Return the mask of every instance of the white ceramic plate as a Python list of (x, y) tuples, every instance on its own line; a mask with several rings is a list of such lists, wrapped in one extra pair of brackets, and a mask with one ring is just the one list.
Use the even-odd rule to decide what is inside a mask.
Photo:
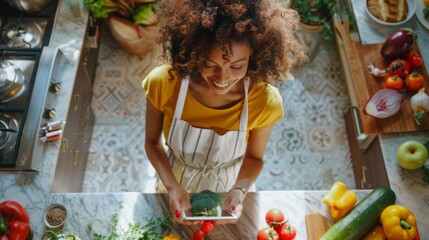
[(424, 27), (429, 30), (429, 21), (425, 19), (423, 14), (423, 10), (425, 7), (423, 3), (423, 0), (415, 0), (416, 2), (417, 7), (416, 14), (417, 18)]
[(387, 22), (383, 21), (372, 15), (368, 9), (367, 4), (367, 2), (369, 1), (365, 0), (365, 9), (367, 13), (371, 19), (379, 24), (387, 26), (396, 26), (404, 23), (410, 20), (414, 15), (416, 11), (416, 1), (423, 1), (421, 0), (407, 0), (408, 8), (407, 18), (402, 21), (398, 22)]
[(189, 210), (185, 211), (182, 211), (183, 220), (196, 220), (200, 221), (209, 220), (236, 220), (237, 218), (237, 216), (225, 210), (222, 211), (221, 207), (219, 205), (217, 208), (219, 214), (217, 215), (219, 216), (192, 216), (192, 215)]

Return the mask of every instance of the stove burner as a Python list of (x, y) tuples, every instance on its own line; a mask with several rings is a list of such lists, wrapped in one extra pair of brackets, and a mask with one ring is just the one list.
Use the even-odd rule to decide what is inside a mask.
[(0, 157), (3, 155), (7, 154), (15, 145), (19, 128), (19, 126), (18, 121), (8, 114), (4, 114), (0, 113)]
[(20, 96), (24, 92), (26, 88), (24, 84), (25, 77), (22, 71), (19, 67), (14, 64), (7, 61), (3, 61), (5, 62), (0, 62), (0, 102), (7, 102)]
[(14, 47), (31, 48), (37, 45), (41, 42), (42, 32), (41, 27), (34, 23), (27, 20), (23, 20), (21, 21), (17, 20), (11, 22), (7, 24), (2, 32), (2, 36), (1, 36), (3, 43), (9, 47)]

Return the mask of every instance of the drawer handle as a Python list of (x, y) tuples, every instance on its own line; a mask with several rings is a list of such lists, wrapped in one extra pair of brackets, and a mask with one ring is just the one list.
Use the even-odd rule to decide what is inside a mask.
[(73, 152), (73, 164), (74, 168), (76, 166), (78, 162), (79, 150), (75, 149)]
[(63, 152), (66, 152), (68, 150), (68, 146), (69, 140), (67, 138), (63, 137), (62, 140), (61, 148)]
[(364, 186), (366, 183), (366, 172), (367, 168), (366, 166), (362, 166), (362, 174), (361, 187), (364, 188), (366, 187)]
[(88, 141), (89, 137), (89, 132), (88, 119), (86, 116), (81, 122), (81, 128), (83, 132), (82, 134), (83, 136), (82, 135), (82, 140), (85, 144)]
[(74, 111), (78, 111), (78, 105), (80, 97), (80, 94), (75, 94), (74, 97)]

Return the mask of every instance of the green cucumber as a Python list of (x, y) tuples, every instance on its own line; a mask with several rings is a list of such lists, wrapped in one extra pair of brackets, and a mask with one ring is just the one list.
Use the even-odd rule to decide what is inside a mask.
[(384, 188), (376, 188), (366, 196), (345, 216), (329, 228), (329, 230), (322, 236), (320, 240), (359, 240), (369, 231), (374, 227), (379, 224), (379, 219), (383, 210), (388, 206), (396, 203), (396, 195), (390, 188), (386, 187)]

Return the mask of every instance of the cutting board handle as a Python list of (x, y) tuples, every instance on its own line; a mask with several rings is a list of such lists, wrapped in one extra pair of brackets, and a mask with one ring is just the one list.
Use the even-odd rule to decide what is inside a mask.
[(305, 219), (307, 234), (307, 239), (310, 240), (319, 240), (330, 227), (332, 224), (329, 220), (319, 213), (311, 213), (305, 215)]

